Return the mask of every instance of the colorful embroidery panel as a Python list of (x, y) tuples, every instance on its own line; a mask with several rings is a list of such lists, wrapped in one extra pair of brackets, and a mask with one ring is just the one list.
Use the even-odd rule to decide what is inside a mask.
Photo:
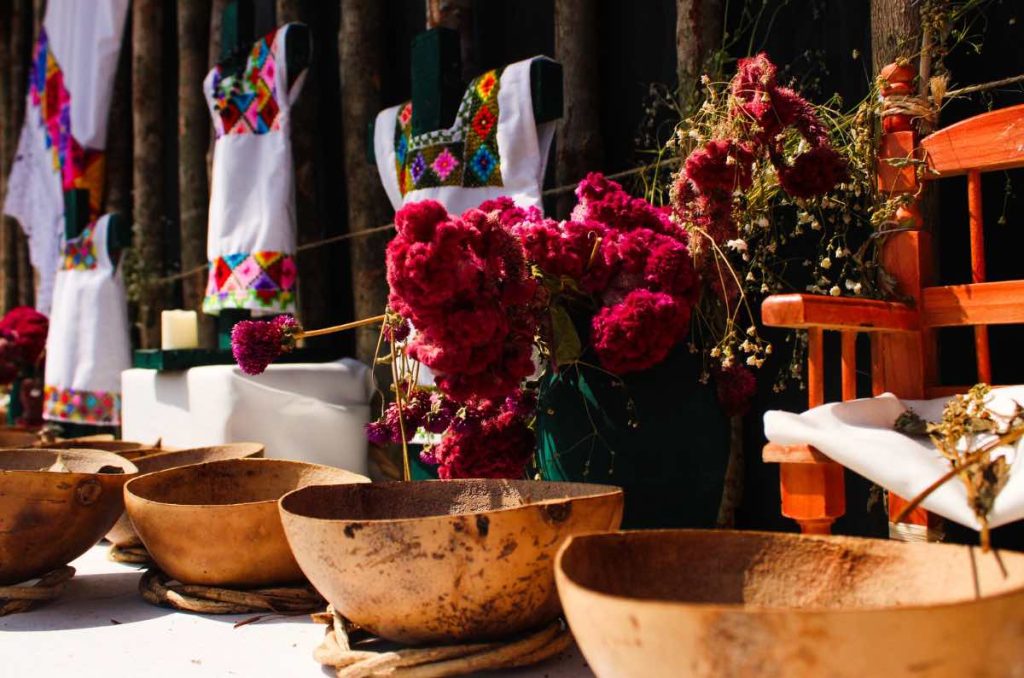
[(88, 270), (96, 268), (98, 260), (95, 238), (94, 224), (91, 224), (82, 231), (79, 237), (64, 243), (62, 255), (62, 270)]
[(219, 117), (219, 123), (216, 127), (217, 137), (227, 134), (261, 134), (280, 129), (279, 118), (280, 108), (277, 101), (276, 74), (276, 60), (272, 49), (277, 31), (276, 29), (254, 44), (243, 73), (239, 76), (233, 75), (222, 76), (219, 67), (214, 71), (213, 88), (214, 107)]
[(63, 74), (48, 45), (48, 37), (45, 30), (41, 28), (33, 59), (30, 74), (29, 92), (32, 104), (40, 110), (42, 126), (47, 130), (45, 136), (47, 149), (51, 152), (54, 170), (61, 174), (63, 190), (89, 189), (90, 209), (94, 217), (99, 211), (105, 173), (104, 152), (83, 148), (72, 135), (70, 116), (70, 95), (64, 84)]
[(118, 425), (121, 406), (121, 395), (115, 392), (99, 392), (61, 388), (47, 384), (44, 389), (44, 418), (50, 420), (99, 425)]
[(293, 309), (297, 274), (293, 257), (280, 252), (261, 251), (249, 254), (243, 253), (220, 257), (210, 263), (209, 279), (203, 309), (210, 314), (225, 308), (263, 309), (288, 313)]
[(407, 103), (400, 108), (396, 119), (395, 142), (396, 170), (400, 192), (403, 196), (410, 191), (441, 186), (478, 187), (503, 186), (497, 137), (498, 103), (501, 69), (496, 69), (480, 75), (472, 81), (463, 97), (454, 126), (450, 129), (427, 133), (414, 137), (412, 133), (412, 103)]

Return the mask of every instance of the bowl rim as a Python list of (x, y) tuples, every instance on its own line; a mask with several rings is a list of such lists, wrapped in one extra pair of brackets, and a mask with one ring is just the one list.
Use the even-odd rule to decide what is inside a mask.
[[(706, 612), (773, 616), (797, 614), (804, 615), (841, 615), (915, 612), (945, 610), (974, 603), (994, 601), (1024, 595), (1024, 582), (1013, 588), (996, 594), (984, 595), (971, 599), (930, 604), (918, 603), (896, 606), (832, 608), (814, 606), (802, 607), (783, 607), (726, 603), (690, 602), (640, 598), (604, 592), (582, 584), (568, 574), (563, 567), (563, 559), (573, 543), (589, 539), (639, 534), (652, 537), (684, 533), (698, 535), (719, 533), (731, 536), (760, 536), (790, 540), (809, 539), (824, 541), (893, 542), (889, 540), (843, 535), (810, 535), (784, 532), (680, 528), (671, 529), (599, 531), (569, 535), (555, 554), (554, 569), (556, 584), (561, 599), (561, 588), (567, 585), (587, 596), (622, 604), (639, 605), (655, 610), (690, 609)], [(998, 557), (1004, 556), (1024, 558), (1024, 553), (1001, 549), (992, 549), (991, 553)], [(931, 543), (932, 546), (945, 546), (967, 548), (972, 554), (981, 552), (980, 546), (953, 544)]]
[(429, 515), (399, 518), (320, 518), (295, 512), (286, 508), (283, 503), (291, 496), (313, 488), (343, 486), (339, 484), (314, 484), (292, 490), (278, 498), (278, 506), (281, 514), (305, 520), (331, 524), (343, 524), (358, 523), (362, 525), (405, 524), (440, 519), (451, 519), (468, 516), (489, 515), (503, 515), (511, 512), (527, 510), (532, 507), (558, 504), (570, 501), (589, 500), (623, 495), (623, 489), (618, 486), (567, 481), (542, 481), (526, 479), (453, 479), (447, 480), (435, 479), (415, 481), (389, 481), (368, 483), (375, 487), (433, 483), (464, 484), (482, 482), (546, 483), (550, 482), (583, 487), (594, 488), (594, 492), (572, 497), (554, 498), (504, 508)]
[(220, 508), (234, 508), (278, 503), (280, 498), (243, 502), (209, 504), (191, 503), (176, 503), (156, 500), (145, 497), (134, 492), (132, 486), (135, 480), (142, 480), (160, 474), (168, 474), (199, 466), (232, 465), (240, 463), (269, 465), (268, 464), (296, 466), (342, 472), (359, 479), (349, 484), (355, 484), (364, 482), (369, 483), (370, 479), (354, 472), (345, 469), (307, 462), (287, 459), (242, 457), (207, 461), (139, 474), (127, 482), (124, 487), (124, 492), (126, 503), (128, 499), (158, 506), (191, 508), (214, 510)]
[(122, 468), (123, 473), (107, 473), (72, 471), (56, 473), (48, 470), (8, 469), (0, 468), (0, 477), (10, 477), (22, 475), (30, 475), (34, 476), (45, 474), (67, 478), (71, 477), (82, 478), (102, 477), (107, 478), (124, 478), (130, 481), (139, 476), (139, 470), (133, 462), (116, 453), (104, 450), (84, 448), (60, 449), (41, 447), (31, 447), (27, 448), (0, 448), (0, 456), (12, 453), (21, 453), (28, 452), (33, 453), (44, 452), (72, 456), (82, 456), (100, 461), (107, 461), (117, 465)]
[[(241, 457), (237, 458), (249, 458), (258, 453), (265, 454), (266, 450), (265, 444), (253, 442), (232, 442), (226, 443), (169, 449), (162, 449), (151, 454), (147, 454), (137, 457), (135, 461), (143, 459), (148, 461), (157, 458), (164, 458), (168, 456), (189, 452), (194, 452), (204, 450), (211, 450), (221, 448), (230, 448), (234, 447), (243, 448), (248, 448), (251, 450)], [(194, 464), (186, 464), (185, 466), (196, 465)], [(209, 460), (212, 461), (224, 461), (222, 460)], [(198, 463), (209, 463), (207, 462), (195, 462)]]

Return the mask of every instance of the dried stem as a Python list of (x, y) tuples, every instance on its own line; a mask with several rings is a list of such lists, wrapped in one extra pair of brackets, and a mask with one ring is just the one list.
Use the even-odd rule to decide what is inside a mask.
[(313, 330), (303, 331), (296, 335), (295, 340), (326, 335), (384, 322), (386, 319), (386, 314), (376, 316), (338, 325)]

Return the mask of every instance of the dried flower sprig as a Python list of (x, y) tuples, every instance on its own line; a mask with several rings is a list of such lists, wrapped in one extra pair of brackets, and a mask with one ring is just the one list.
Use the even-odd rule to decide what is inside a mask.
[(907, 504), (894, 521), (899, 522), (944, 483), (958, 476), (966, 486), (969, 504), (981, 525), (981, 544), (984, 552), (990, 548), (988, 517), (996, 498), (1008, 480), (1010, 467), (1005, 455), (992, 456), (998, 449), (1015, 443), (1024, 437), (1024, 407), (1014, 402), (1014, 411), (1008, 415), (993, 412), (989, 405), (991, 390), (987, 384), (976, 384), (968, 393), (955, 396), (945, 407), (941, 421), (937, 423), (928, 423), (911, 410), (902, 414), (895, 423), (895, 429), (908, 435), (928, 435), (941, 453), (950, 463), (951, 469)]

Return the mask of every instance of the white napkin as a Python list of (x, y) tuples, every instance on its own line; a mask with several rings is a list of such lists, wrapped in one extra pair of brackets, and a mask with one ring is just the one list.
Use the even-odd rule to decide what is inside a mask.
[[(949, 463), (927, 438), (913, 438), (893, 430), (893, 423), (909, 407), (927, 421), (939, 421), (948, 398), (920, 401), (900, 399), (887, 393), (877, 397), (823, 405), (799, 414), (771, 410), (764, 415), (765, 434), (769, 441), (778, 444), (810, 444), (832, 460), (906, 499), (914, 498), (950, 469)], [(1024, 518), (1024, 475), (1013, 461), (1020, 453), (1022, 442), (1001, 449), (1011, 464), (1008, 481), (996, 499), (988, 523), (994, 528)], [(981, 527), (967, 501), (967, 491), (960, 478), (952, 478), (921, 503), (922, 508), (974, 529)], [(1024, 403), (1024, 385), (994, 389), (989, 398), (989, 409), (1000, 413), (1012, 410), (1013, 401)]]

